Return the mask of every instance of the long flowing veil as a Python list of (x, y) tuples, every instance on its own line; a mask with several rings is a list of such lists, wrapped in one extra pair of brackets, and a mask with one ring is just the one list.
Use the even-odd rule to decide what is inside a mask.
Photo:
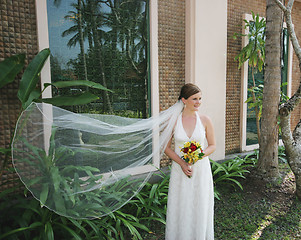
[(183, 108), (183, 103), (179, 100), (175, 105), (157, 115), (147, 119), (134, 119), (108, 115), (76, 114), (45, 103), (32, 103), (21, 115), (17, 123), (12, 148), (13, 164), (21, 180), (32, 194), (41, 204), (61, 215), (76, 218), (97, 218), (108, 214), (118, 209), (128, 202), (144, 185), (156, 168), (154, 161), (158, 163), (170, 138), (177, 119)]

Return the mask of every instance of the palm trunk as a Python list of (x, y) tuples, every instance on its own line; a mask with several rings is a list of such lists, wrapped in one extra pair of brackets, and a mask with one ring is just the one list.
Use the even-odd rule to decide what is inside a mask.
[(266, 15), (267, 19), (266, 30), (266, 60), (263, 96), (263, 102), (261, 124), (261, 134), (258, 165), (257, 164), (257, 169), (260, 174), (273, 180), (279, 177), (278, 160), (278, 124), (277, 126), (278, 109), (280, 98), (281, 73), (280, 54), (281, 30), (282, 16), (281, 11), (273, 0), (266, 0)]
[[(107, 88), (107, 84), (105, 75), (104, 70), (101, 53), (101, 39), (99, 35), (95, 20), (91, 22), (93, 23), (93, 24), (92, 28), (94, 44), (94, 47), (96, 55), (96, 59), (98, 60), (100, 72), (101, 72), (102, 85), (106, 88)], [(109, 96), (108, 91), (103, 91), (103, 94), (104, 106), (107, 107), (107, 108), (109, 112), (113, 112), (112, 106), (111, 103)]]
[[(84, 45), (84, 39), (82, 29), (83, 28), (82, 17), (81, 0), (78, 0), (78, 29), (80, 40), (79, 38), (80, 48), (80, 54), (83, 62), (84, 74), (85, 80), (88, 80), (87, 67), (85, 54)], [(86, 87), (87, 92), (88, 91), (88, 87)]]

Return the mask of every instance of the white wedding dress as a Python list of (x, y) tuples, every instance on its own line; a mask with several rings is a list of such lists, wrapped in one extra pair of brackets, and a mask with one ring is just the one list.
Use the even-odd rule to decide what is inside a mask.
[[(165, 240), (214, 240), (214, 224), (213, 220), (214, 210), (214, 194), (211, 168), (209, 158), (206, 157), (198, 161), (192, 166), (193, 174), (191, 178), (187, 177), (183, 172), (179, 164), (175, 162), (172, 163), (171, 174), (169, 188), (167, 209), (166, 230)], [(181, 113), (178, 119), (174, 131), (175, 147), (175, 151), (180, 157), (181, 155), (180, 149), (184, 146), (184, 142), (194, 140), (200, 142), (202, 147), (204, 147), (205, 141), (205, 129), (197, 113), (197, 118), (196, 125), (192, 136), (189, 138), (184, 130), (182, 122), (182, 115)]]

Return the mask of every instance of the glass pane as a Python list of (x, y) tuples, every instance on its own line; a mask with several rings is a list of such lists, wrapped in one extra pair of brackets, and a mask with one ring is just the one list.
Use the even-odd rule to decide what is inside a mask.
[(145, 118), (149, 116), (150, 103), (149, 90), (149, 49), (148, 0), (129, 1), (125, 0), (110, 0), (106, 1), (90, 0), (64, 0), (59, 1), (47, 0), (48, 21), (51, 56), (51, 81), (87, 80), (98, 83), (112, 90), (113, 93), (106, 91), (83, 87), (74, 87), (58, 89), (53, 89), (53, 95), (74, 95), (89, 91), (98, 96), (99, 100), (89, 104), (65, 108), (74, 112), (107, 113), (131, 117)]
[[(251, 103), (247, 103), (247, 128), (246, 141), (246, 145), (258, 144), (257, 130), (256, 119), (255, 108), (250, 106)], [(261, 73), (256, 69), (254, 69), (254, 76), (255, 86), (263, 85), (264, 79), (264, 71), (263, 69)], [(251, 68), (249, 66), (248, 71), (248, 89), (252, 88), (254, 85)], [(252, 97), (252, 92), (248, 91), (248, 96), (247, 94), (248, 99)]]
[[(289, 39), (287, 29), (285, 29), (287, 28), (283, 29), (283, 43), (281, 65), (281, 83), (287, 83), (287, 79), (288, 65), (288, 53)], [(287, 95), (287, 85), (283, 85), (282, 88), (283, 93)]]
[[(250, 103), (248, 103), (247, 114), (247, 124), (246, 145), (250, 145), (257, 144), (258, 142), (257, 131), (256, 120), (255, 109), (250, 107)], [(288, 36), (287, 29), (283, 29), (283, 49), (281, 61), (281, 80), (282, 84), (287, 83), (288, 61), (288, 52), (289, 40)], [(254, 75), (255, 85), (258, 86), (264, 83), (264, 69), (261, 73), (256, 69), (254, 69)], [(248, 71), (248, 88), (251, 88), (253, 85), (253, 81), (251, 69), (249, 66)], [(287, 87), (285, 84), (282, 88), (282, 90), (287, 96)], [(248, 98), (252, 97), (251, 93), (252, 92), (248, 91)]]

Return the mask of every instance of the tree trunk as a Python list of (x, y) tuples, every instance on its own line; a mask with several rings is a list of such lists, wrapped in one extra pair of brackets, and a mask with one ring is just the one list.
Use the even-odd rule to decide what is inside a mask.
[[(77, 8), (78, 14), (78, 29), (79, 35), (80, 53), (83, 63), (83, 68), (84, 72), (85, 80), (88, 80), (87, 68), (85, 52), (84, 48), (84, 44), (83, 29), (82, 31), (83, 27), (82, 14), (82, 9), (81, 0), (78, 0), (78, 10)], [(86, 91), (90, 90), (88, 89), (90, 88), (86, 87)]]
[[(94, 19), (92, 29), (94, 44), (95, 49), (94, 49), (97, 61), (98, 61), (101, 75), (100, 77), (102, 81), (102, 85), (106, 88), (107, 88), (107, 84), (106, 77), (104, 71), (104, 66), (102, 61), (101, 50), (101, 36), (100, 38), (98, 27), (97, 29), (96, 19)], [(107, 108), (108, 112), (112, 114), (113, 110), (110, 98), (109, 97), (108, 91), (102, 91), (104, 104), (104, 107)], [(95, 12), (92, 12), (92, 16), (94, 13)]]
[(288, 163), (295, 176), (296, 186), (296, 195), (297, 195), (300, 200), (301, 198), (301, 118), (295, 129), (292, 135), (292, 132), (291, 134), (290, 117), (290, 112), (286, 111), (285, 106), (286, 105), (282, 105), (280, 108), (280, 122), (282, 133), (282, 137), (284, 144), (286, 152)]
[(257, 169), (260, 175), (274, 179), (279, 178), (278, 161), (278, 126), (277, 121), (280, 98), (281, 72), (281, 66), (280, 62), (281, 58), (280, 54), (281, 52), (280, 46), (281, 38), (281, 33), (282, 13), (281, 11), (273, 0), (266, 0), (266, 15), (267, 19), (266, 28), (266, 50), (265, 73), (263, 95), (263, 103), (261, 123), (261, 134), (259, 154), (259, 159)]
[[(279, 107), (280, 122), (282, 137), (284, 144), (289, 165), (295, 176), (296, 180), (296, 194), (300, 200), (301, 198), (301, 118), (294, 130), (292, 134), (291, 130), (290, 119), (291, 113), (296, 106), (298, 106), (301, 100), (301, 78), (300, 83), (298, 89), (290, 99)], [(278, 0), (274, 0), (279, 6), (283, 10), (287, 25), (289, 36), (293, 46), (294, 50), (299, 62), (299, 67), (301, 72), (301, 48), (297, 39), (294, 29), (291, 17), (291, 13), (294, 1), (295, 0), (289, 0), (286, 7)]]

